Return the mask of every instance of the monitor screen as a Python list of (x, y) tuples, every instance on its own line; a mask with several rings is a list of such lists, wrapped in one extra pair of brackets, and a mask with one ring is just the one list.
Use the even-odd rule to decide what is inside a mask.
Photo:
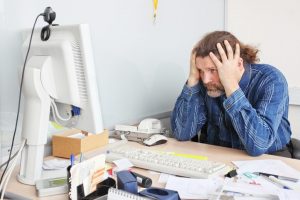
[[(26, 145), (23, 151), (19, 179), (22, 182), (28, 184), (34, 184), (36, 180), (40, 178), (43, 159), (44, 146), (46, 143), (49, 119), (54, 121), (66, 127), (77, 128), (81, 130), (93, 133), (101, 133), (103, 130), (103, 125), (97, 86), (91, 40), (89, 30), (88, 24), (79, 24), (81, 25), (59, 26), (52, 26), (50, 39), (46, 41), (42, 41), (40, 37), (41, 29), (36, 29), (33, 35), (27, 62), (25, 69), (23, 86), (24, 104), (24, 112), (22, 132), (22, 138), (26, 139)], [(30, 36), (29, 34), (24, 43), (23, 48), (25, 53), (29, 45)]]

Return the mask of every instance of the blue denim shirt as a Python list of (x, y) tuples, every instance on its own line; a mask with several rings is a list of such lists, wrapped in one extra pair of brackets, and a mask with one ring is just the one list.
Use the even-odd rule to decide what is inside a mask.
[(207, 135), (206, 137), (207, 143), (222, 146), (246, 150), (249, 155), (256, 156), (266, 153), (272, 153), (282, 149), (289, 143), (291, 135), (290, 125), (288, 119), (288, 108), (289, 102), (287, 81), (280, 71), (270, 65), (262, 64), (250, 64), (245, 66), (245, 71), (239, 83), (240, 88), (227, 98), (225, 94), (219, 97), (215, 98), (208, 96), (204, 87), (201, 81), (195, 86), (189, 87), (185, 85), (180, 96), (178, 98), (171, 116), (171, 126), (175, 138), (182, 141), (190, 139), (196, 135), (206, 123), (207, 126)]

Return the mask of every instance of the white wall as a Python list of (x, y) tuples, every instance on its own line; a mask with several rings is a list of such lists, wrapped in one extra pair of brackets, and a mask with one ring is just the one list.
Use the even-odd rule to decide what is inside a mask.
[(300, 120), (299, 118), (300, 112), (300, 106), (298, 105), (299, 106), (294, 105), (290, 105), (289, 110), (289, 117), (291, 125), (293, 137), (299, 139), (300, 141), (300, 122), (299, 124)]
[[(149, 115), (155, 115), (170, 111), (187, 77), (189, 68), (189, 57), (190, 51), (196, 41), (205, 33), (215, 30), (224, 29), (224, 1), (216, 0), (167, 0), (159, 1), (157, 21), (155, 26), (152, 22), (153, 9), (152, 0), (99, 0), (95, 1), (63, 0), (0, 0), (0, 31), (1, 45), (0, 52), (1, 64), (0, 83), (1, 87), (0, 116), (0, 128), (10, 130), (13, 125), (14, 117), (8, 118), (16, 113), (18, 92), (18, 69), (23, 63), (21, 52), (21, 31), (32, 27), (35, 17), (44, 10), (46, 6), (50, 6), (58, 13), (55, 23), (64, 24), (90, 23), (99, 89), (105, 127), (110, 128), (117, 123), (136, 123), (137, 120)], [(44, 25), (43, 20), (39, 19), (38, 26)]]
[(300, 129), (299, 125), (300, 113), (300, 84), (299, 73), (300, 61), (299, 57), (300, 39), (300, 14), (299, 10), (300, 6), (300, 1), (296, 0), (226, 0), (226, 20), (225, 25), (226, 29), (232, 32), (243, 42), (257, 46), (260, 50), (260, 57), (261, 63), (265, 63), (272, 64), (283, 72), (287, 79), (289, 85), (290, 105), (291, 103), (289, 117), (291, 124), (293, 136), (300, 139)]
[(296, 0), (253, 0), (249, 1), (245, 0), (227, 0), (227, 19), (226, 26), (228, 30), (234, 32), (243, 42), (255, 45), (261, 50), (260, 53), (261, 62), (273, 64), (277, 67), (284, 73), (288, 80), (290, 87), (296, 86), (300, 87), (300, 80), (298, 74), (300, 64), (300, 60), (297, 59), (300, 45), (300, 26), (299, 28), (300, 20), (300, 14), (299, 10), (300, 6), (300, 1)]

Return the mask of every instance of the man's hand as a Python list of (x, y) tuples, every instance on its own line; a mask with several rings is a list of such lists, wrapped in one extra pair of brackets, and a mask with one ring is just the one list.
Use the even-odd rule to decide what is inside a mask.
[(195, 86), (199, 81), (200, 79), (200, 73), (198, 68), (197, 70), (196, 63), (196, 52), (192, 51), (191, 53), (190, 60), (190, 71), (188, 81), (187, 83), (189, 87)]
[(239, 82), (244, 72), (243, 61), (240, 57), (240, 47), (238, 43), (236, 45), (235, 53), (227, 40), (225, 40), (224, 43), (226, 47), (227, 52), (227, 56), (226, 53), (219, 42), (217, 45), (217, 47), (221, 58), (221, 62), (211, 51), (209, 55), (212, 60), (216, 66), (218, 71), (219, 77), (221, 82), (224, 87), (226, 94), (227, 98), (229, 96), (235, 91), (239, 88)]

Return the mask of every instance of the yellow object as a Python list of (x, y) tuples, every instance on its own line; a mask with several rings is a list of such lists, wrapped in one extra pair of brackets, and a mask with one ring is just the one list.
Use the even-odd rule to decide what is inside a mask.
[(167, 152), (171, 155), (172, 155), (180, 157), (195, 159), (200, 160), (208, 160), (208, 157), (204, 156), (190, 154), (186, 154), (171, 152)]
[(55, 122), (51, 122), (52, 126), (56, 129), (63, 129), (64, 127)]
[(154, 6), (155, 11), (157, 9), (158, 1), (159, 0), (153, 0)]
[(157, 12), (158, 0), (153, 0), (154, 9), (154, 13), (153, 17), (154, 23), (156, 20)]

